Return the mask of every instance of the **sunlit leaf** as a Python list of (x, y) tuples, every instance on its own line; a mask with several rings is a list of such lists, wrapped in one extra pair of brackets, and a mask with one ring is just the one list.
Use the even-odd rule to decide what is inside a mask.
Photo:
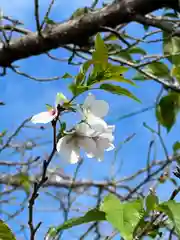
[(119, 86), (118, 86), (111, 84), (104, 84), (106, 83), (100, 85), (100, 89), (102, 89), (106, 91), (113, 93), (111, 94), (123, 95), (133, 99), (137, 101), (138, 102), (142, 102), (139, 99), (126, 89)]
[(158, 197), (154, 194), (152, 193), (150, 193), (146, 198), (146, 208), (148, 212), (154, 210), (157, 205), (158, 205), (159, 201)]
[(108, 50), (102, 38), (101, 37), (100, 33), (99, 32), (96, 36), (95, 43), (95, 50), (92, 55), (93, 59), (93, 60), (103, 62), (101, 63), (103, 66), (104, 62), (106, 64), (108, 61)]
[(69, 86), (69, 90), (74, 94), (72, 95), (77, 96), (82, 93), (88, 90), (90, 88), (87, 86), (79, 86), (73, 83), (70, 85)]
[(138, 71), (132, 79), (134, 80), (143, 81), (148, 79), (150, 78), (148, 78), (143, 74), (139, 72)]
[(180, 56), (179, 58), (180, 52), (180, 41), (179, 37), (171, 37), (173, 36), (169, 33), (165, 32), (163, 32), (163, 48), (164, 54), (168, 56), (167, 59), (172, 63), (176, 65), (179, 65), (180, 63)]
[(1, 219), (0, 221), (0, 240), (16, 240), (16, 239), (11, 230)]
[(105, 212), (107, 221), (111, 223), (115, 229), (116, 228), (119, 231), (121, 236), (126, 240), (132, 240), (134, 231), (137, 225), (142, 218), (144, 214), (143, 205), (143, 200), (137, 200), (130, 202), (125, 203), (121, 203), (119, 199), (115, 196), (111, 194), (105, 197), (103, 202), (101, 205), (100, 209)]
[(162, 97), (156, 109), (156, 115), (157, 119), (161, 125), (163, 125), (167, 130), (169, 132), (174, 124), (176, 120), (176, 116), (178, 111), (179, 103), (179, 95), (176, 93), (170, 93), (169, 95)]
[(179, 83), (180, 83), (180, 66), (178, 65), (179, 66), (173, 65), (172, 69), (171, 70), (171, 75), (176, 78)]
[(165, 79), (171, 78), (170, 76), (170, 72), (167, 66), (168, 65), (163, 64), (165, 63), (159, 62), (154, 62), (150, 64), (148, 64), (148, 66), (144, 69), (148, 72), (146, 73), (149, 73), (161, 78), (161, 77), (163, 78), (167, 78)]
[(128, 52), (128, 53), (132, 54), (135, 54), (146, 55), (146, 51), (143, 49), (139, 47), (133, 47), (129, 49)]
[(104, 212), (97, 209), (93, 209), (89, 211), (85, 214), (85, 215), (81, 217), (73, 218), (65, 222), (59, 226), (57, 227), (51, 227), (48, 232), (49, 235), (50, 233), (52, 238), (52, 236), (54, 237), (61, 231), (67, 229), (83, 224), (85, 224), (91, 222), (98, 221), (102, 221), (106, 220)]
[(180, 237), (180, 203), (177, 203), (177, 202), (173, 200), (169, 200), (169, 201), (163, 203), (159, 206), (159, 210), (165, 213), (169, 218), (169, 220), (171, 220), (174, 225), (177, 232)]
[(58, 92), (56, 96), (56, 104), (60, 104), (64, 102), (67, 102), (68, 100), (64, 94), (60, 92)]
[(73, 78), (73, 76), (68, 73), (65, 73), (61, 78), (65, 79), (69, 78)]

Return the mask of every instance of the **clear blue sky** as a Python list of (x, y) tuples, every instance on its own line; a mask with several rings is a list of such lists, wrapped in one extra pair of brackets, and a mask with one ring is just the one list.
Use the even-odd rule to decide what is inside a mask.
[[(141, 114), (131, 118), (119, 121), (114, 121), (123, 115), (152, 105), (159, 90), (160, 86), (153, 82), (149, 81), (144, 83), (138, 83), (138, 87), (129, 88), (135, 95), (141, 99), (142, 104), (137, 103), (125, 97), (121, 97), (98, 91), (93, 91), (97, 98), (107, 100), (110, 105), (110, 112), (106, 120), (111, 124), (116, 124), (115, 141), (116, 147), (131, 134), (136, 133), (136, 136), (119, 151), (117, 159), (117, 166), (122, 161), (122, 167), (117, 177), (123, 177), (128, 175), (145, 166), (146, 164), (148, 144), (152, 138), (152, 134), (142, 126), (144, 121), (151, 127), (156, 127), (156, 120), (154, 114), (154, 110)], [(61, 91), (68, 97), (72, 96), (67, 87), (70, 80), (63, 79), (58, 81), (42, 83), (31, 80), (8, 71), (7, 75), (0, 79), (0, 99), (6, 103), (6, 107), (1, 107), (0, 116), (1, 120), (0, 131), (6, 129), (11, 133), (24, 119), (34, 114), (44, 110), (46, 103), (53, 104), (56, 93)], [(67, 72), (75, 75), (78, 71), (79, 67), (68, 66), (67, 63), (61, 63), (51, 60), (46, 55), (42, 55), (15, 62), (20, 66), (22, 71), (37, 77), (60, 76)], [(1, 6), (5, 15), (9, 15), (22, 21), (28, 29), (35, 30), (34, 9), (34, 1), (14, 0), (9, 1), (1, 1)], [(106, 154), (104, 162), (99, 163), (94, 159), (86, 159), (80, 171), (79, 178), (88, 179), (101, 180), (109, 176), (111, 161), (114, 157), (114, 151)], [(76, 8), (91, 4), (91, 0), (85, 1), (77, 0), (69, 1), (57, 0), (52, 12), (51, 18), (56, 21), (61, 21), (68, 18)], [(37, 238), (39, 240), (43, 239), (41, 234), (47, 230), (47, 226), (60, 223), (62, 219), (59, 212), (45, 213), (37, 211), (36, 216), (37, 220), (45, 219), (41, 230)], [(164, 131), (164, 137), (170, 153), (172, 152), (172, 144), (175, 140), (179, 140), (179, 136), (178, 132), (180, 124), (178, 120), (176, 125), (168, 135)], [(59, 206), (48, 198), (42, 195), (36, 206), (37, 209), (53, 208)], [(76, 165), (70, 165), (59, 160), (52, 162), (53, 167), (57, 164), (62, 167), (67, 174), (73, 175)], [(143, 33), (143, 28), (135, 24), (131, 24), (128, 28), (129, 32), (135, 36), (140, 37)], [(161, 44), (154, 45), (143, 45), (149, 54), (157, 53), (161, 53)], [(45, 0), (40, 0), (41, 16), (43, 16), (48, 6), (49, 1)], [(42, 141), (51, 140), (50, 131), (44, 132), (38, 132), (38, 136), (43, 137)], [(50, 146), (45, 146), (33, 152), (35, 154), (42, 154), (50, 152)], [(19, 140), (30, 137), (35, 135), (29, 130), (24, 130), (20, 136)], [(164, 189), (170, 189), (170, 184), (164, 188), (162, 187), (161, 194), (161, 198), (165, 199), (169, 196), (170, 192)], [(66, 57), (70, 54), (61, 49), (52, 52), (57, 54), (60, 57)], [(157, 159), (164, 159), (164, 153), (157, 143)], [(27, 210), (18, 218), (20, 222), (26, 222), (28, 217)], [(3, 152), (1, 159), (9, 159), (9, 152)], [(12, 222), (11, 226), (15, 232), (18, 228), (18, 223)], [(80, 104), (84, 99), (87, 94), (84, 94), (77, 99)], [(11, 156), (11, 160), (18, 160), (19, 155)], [(67, 116), (67, 120), (69, 124), (73, 123), (71, 119)], [(84, 230), (85, 225), (77, 230), (79, 231)], [(81, 201), (87, 202), (87, 198), (82, 198)], [(12, 213), (16, 206), (11, 206)], [(62, 239), (67, 239), (67, 232)], [(7, 171), (7, 169), (1, 168), (0, 171)], [(131, 78), (133, 71), (127, 76)], [(8, 205), (2, 209), (10, 209)], [(21, 198), (23, 194), (16, 193)], [(24, 239), (22, 235), (17, 239)], [(91, 205), (93, 201), (87, 203)], [(107, 233), (111, 229), (107, 228)], [(92, 239), (92, 235), (91, 237), (86, 239)]]

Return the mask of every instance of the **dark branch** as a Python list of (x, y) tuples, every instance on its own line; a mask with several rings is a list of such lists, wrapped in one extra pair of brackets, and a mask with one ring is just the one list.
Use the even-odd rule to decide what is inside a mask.
[(87, 42), (87, 39), (92, 36), (98, 32), (102, 31), (102, 27), (107, 27), (114, 28), (120, 24), (127, 23), (133, 21), (133, 16), (140, 15), (142, 16), (153, 11), (161, 8), (166, 7), (178, 10), (178, 0), (120, 0), (108, 5), (101, 9), (84, 15), (76, 19), (67, 21), (63, 23), (52, 25), (50, 32), (42, 32), (42, 37), (39, 36), (37, 32), (35, 33), (31, 33), (25, 36), (12, 41), (11, 41), (7, 47), (1, 47), (0, 52), (0, 66), (7, 67), (11, 65), (14, 61), (26, 58), (48, 52), (50, 50), (55, 49), (61, 46), (68, 44), (82, 45), (82, 42)]

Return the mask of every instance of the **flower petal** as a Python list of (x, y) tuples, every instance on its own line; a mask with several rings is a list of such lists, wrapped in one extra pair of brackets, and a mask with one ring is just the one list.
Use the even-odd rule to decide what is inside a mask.
[(101, 118), (107, 115), (107, 114), (109, 110), (109, 105), (106, 101), (102, 100), (96, 100), (94, 95), (93, 94), (89, 94), (87, 98), (85, 100), (83, 106), (84, 111), (85, 115), (89, 112), (90, 112), (94, 115)]
[(94, 95), (90, 93), (86, 98), (83, 105), (83, 108), (89, 109), (94, 102), (95, 100), (95, 96)]
[(106, 150), (106, 151), (110, 151), (115, 149), (115, 148), (114, 144), (110, 143), (109, 142), (109, 146)]
[(76, 133), (81, 136), (89, 136), (89, 137), (93, 135), (94, 131), (87, 123), (83, 122), (77, 125), (76, 126)]
[(96, 100), (91, 104), (90, 109), (90, 110), (92, 113), (93, 114), (98, 117), (102, 118), (107, 115), (107, 114), (109, 110), (109, 105), (106, 101), (102, 100)]
[(93, 155), (95, 154), (97, 149), (96, 148), (96, 143), (92, 138), (84, 137), (80, 137), (82, 138), (78, 138), (78, 143), (79, 147), (85, 148), (84, 149), (87, 154), (93, 154)]
[(87, 115), (87, 120), (86, 118), (87, 123), (91, 126), (90, 127), (96, 131), (101, 133), (104, 132), (104, 131), (107, 127), (108, 126), (106, 122), (102, 119), (90, 113)]
[(65, 136), (58, 141), (57, 146), (57, 150), (63, 158), (64, 160), (68, 161), (73, 164), (78, 162), (80, 159), (80, 150), (78, 146), (76, 145), (72, 135), (70, 136)]
[(42, 112), (38, 114), (33, 116), (31, 119), (31, 122), (35, 124), (37, 123), (41, 123), (44, 124), (51, 122), (56, 116), (56, 112), (55, 114), (53, 114), (50, 112)]
[(108, 139), (109, 142), (113, 142), (114, 140), (114, 135), (113, 137), (112, 133), (105, 132), (99, 135), (99, 137), (103, 139)]

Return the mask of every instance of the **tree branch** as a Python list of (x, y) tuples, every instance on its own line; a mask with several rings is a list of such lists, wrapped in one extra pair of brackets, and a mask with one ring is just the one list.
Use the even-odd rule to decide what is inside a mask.
[(133, 21), (133, 16), (138, 15), (144, 15), (158, 9), (165, 7), (172, 8), (178, 11), (178, 0), (122, 0), (120, 1), (116, 0), (116, 1), (108, 5), (101, 9), (84, 15), (76, 19), (67, 21), (63, 23), (53, 25), (49, 32), (42, 32), (42, 37), (39, 36), (37, 32), (29, 34), (20, 38), (11, 41), (7, 47), (0, 47), (0, 66), (5, 67), (9, 67), (14, 61), (30, 57), (31, 56), (38, 55), (49, 51), (50, 50), (55, 49), (63, 45), (70, 44), (80, 45), (90, 37), (97, 33), (102, 31), (102, 27), (107, 27), (114, 28), (120, 24), (127, 23)]

